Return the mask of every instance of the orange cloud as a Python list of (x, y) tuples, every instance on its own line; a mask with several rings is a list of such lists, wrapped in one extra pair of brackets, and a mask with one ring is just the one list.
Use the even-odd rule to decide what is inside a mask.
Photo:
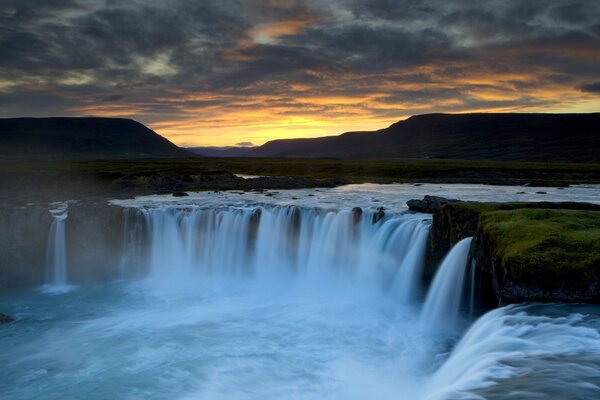
[(292, 36), (298, 34), (308, 26), (312, 21), (312, 19), (302, 19), (300, 20), (292, 20), (272, 22), (257, 25), (250, 29), (248, 33), (254, 42), (260, 44), (269, 44), (276, 43), (278, 38), (285, 36)]

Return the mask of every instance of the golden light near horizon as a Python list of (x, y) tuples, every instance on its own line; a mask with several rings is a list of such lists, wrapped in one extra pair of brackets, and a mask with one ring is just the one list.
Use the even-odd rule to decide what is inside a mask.
[[(432, 0), (428, 13), (413, 3), (312, 2), (301, 0), (287, 3), (271, 1), (189, 3), (177, 0), (167, 3), (152, 1), (135, 6), (113, 2), (105, 4), (56, 3), (28, 12), (27, 6), (0, 6), (0, 17), (10, 33), (10, 45), (3, 46), (0, 68), (0, 116), (95, 116), (133, 118), (147, 125), (180, 146), (228, 146), (247, 141), (259, 145), (273, 139), (335, 135), (348, 131), (377, 130), (415, 114), (447, 112), (600, 112), (600, 35), (594, 15), (600, 14), (600, 4), (560, 1), (555, 5), (532, 5), (525, 10), (522, 1), (508, 0), (499, 8), (486, 2), (470, 4)], [(38, 48), (35, 58), (27, 53), (27, 48)], [(474, 23), (480, 19), (492, 21), (489, 25)]]

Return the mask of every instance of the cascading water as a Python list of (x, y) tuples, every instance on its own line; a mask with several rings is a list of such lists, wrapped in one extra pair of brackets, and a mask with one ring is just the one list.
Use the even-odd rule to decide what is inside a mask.
[[(531, 399), (600, 399), (600, 319), (597, 306), (547, 305), (513, 305), (488, 312), (472, 325), (457, 345), (448, 359), (426, 384), (431, 388), (427, 400), (462, 399), (514, 400)], [(502, 387), (497, 384), (503, 381), (508, 381)]]
[[(600, 309), (596, 306), (525, 305), (496, 309), (477, 320), (457, 344), (459, 330), (447, 328), (456, 325), (469, 248), (469, 238), (453, 248), (438, 271), (423, 306), (422, 269), (431, 216), (405, 213), (406, 191), (422, 191), (475, 200), (500, 200), (524, 188), (474, 186), (452, 193), (448, 186), (366, 185), (315, 191), (283, 191), (274, 196), (250, 192), (197, 193), (183, 199), (161, 195), (113, 202), (124, 208), (120, 262), (121, 280), (94, 286), (81, 285), (77, 290), (56, 297), (33, 291), (0, 292), (0, 309), (14, 315), (19, 322), (0, 327), (0, 365), (0, 396), (17, 400), (36, 398), (141, 399), (356, 399), (401, 400), (562, 398), (567, 399), (600, 398)], [(54, 266), (67, 264), (53, 262), (61, 241), (64, 250), (64, 219), (56, 219), (49, 242), (49, 283), (57, 284)], [(549, 189), (556, 196), (587, 193), (585, 188)], [(476, 308), (474, 291), (470, 299), (472, 311)], [(384, 217), (376, 208), (386, 205)], [(476, 275), (471, 271), (471, 290)]]
[(443, 261), (437, 272), (428, 292), (419, 323), (423, 330), (434, 331), (452, 330), (456, 329), (459, 314), (468, 259), (472, 238), (466, 238), (457, 243), (450, 251)]
[(429, 225), (428, 216), (409, 214), (392, 214), (376, 222), (373, 212), (358, 210), (327, 210), (290, 206), (272, 207), (251, 206), (236, 208), (188, 208), (164, 207), (149, 209), (129, 210), (125, 213), (126, 225), (124, 252), (130, 271), (124, 273), (131, 275), (147, 266), (149, 279), (156, 284), (172, 287), (175, 280), (185, 283), (203, 276), (247, 276), (259, 279), (274, 279), (291, 276), (315, 282), (333, 278), (362, 285), (376, 285), (385, 290), (394, 290), (403, 301), (410, 302), (416, 298), (418, 291), (415, 287), (420, 277)]
[(50, 228), (46, 252), (46, 280), (43, 289), (45, 292), (58, 293), (69, 291), (72, 287), (68, 282), (68, 273), (65, 228), (65, 222), (68, 216), (67, 208), (65, 207), (50, 210), (54, 218)]

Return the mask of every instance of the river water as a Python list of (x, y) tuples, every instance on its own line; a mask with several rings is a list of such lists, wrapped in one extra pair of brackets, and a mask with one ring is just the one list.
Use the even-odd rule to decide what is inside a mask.
[(600, 399), (600, 306), (527, 304), (495, 309), (474, 320), (463, 310), (454, 315), (458, 294), (455, 285), (463, 285), (465, 251), (469, 248), (463, 243), (454, 248), (439, 273), (449, 277), (423, 288), (419, 281), (430, 215), (406, 213), (405, 200), (431, 193), (468, 200), (530, 200), (599, 201), (600, 187), (544, 188), (502, 187), (475, 185), (351, 185), (333, 189), (281, 191), (270, 194), (234, 192), (200, 193), (184, 198), (153, 196), (114, 202), (127, 208), (120, 281), (94, 285), (60, 282), (71, 290), (52, 291), (44, 288), (23, 288), (0, 292), (0, 309), (18, 318), (16, 322), (0, 326), (0, 399), (260, 399)]

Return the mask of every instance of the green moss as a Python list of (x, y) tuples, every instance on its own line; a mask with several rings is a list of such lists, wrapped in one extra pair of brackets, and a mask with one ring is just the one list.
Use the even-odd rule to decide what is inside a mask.
[(563, 284), (585, 283), (600, 276), (600, 211), (533, 209), (517, 209), (505, 211), (495, 211), (482, 213), (480, 217), (479, 228), (493, 244), (497, 258), (501, 260), (513, 280), (523, 283), (539, 283), (550, 290), (560, 288)]

